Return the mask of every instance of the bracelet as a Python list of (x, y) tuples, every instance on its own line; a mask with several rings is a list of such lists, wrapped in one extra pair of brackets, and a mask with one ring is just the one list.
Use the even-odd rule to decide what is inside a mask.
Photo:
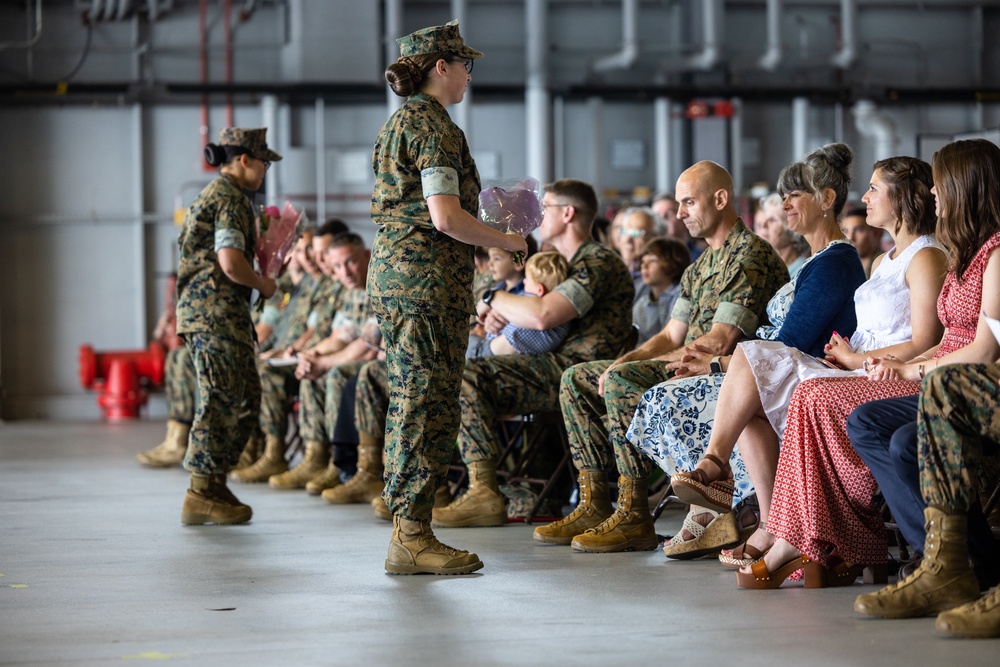
[(924, 364), (918, 364), (917, 370), (919, 379), (922, 381), (923, 378), (925, 373)]
[(928, 358), (922, 355), (921, 355), (914, 357), (912, 361), (920, 360), (924, 361), (928, 361)]

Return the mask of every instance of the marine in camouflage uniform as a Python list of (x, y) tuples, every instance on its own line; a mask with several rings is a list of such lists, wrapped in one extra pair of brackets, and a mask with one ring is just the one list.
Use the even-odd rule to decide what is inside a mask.
[[(938, 613), (935, 626), (940, 635), (973, 638), (1000, 637), (1000, 587), (995, 587), (980, 599), (980, 581), (970, 562), (970, 546), (975, 546), (972, 521), (983, 499), (979, 495), (979, 480), (985, 457), (994, 456), (1000, 451), (1000, 412), (996, 399), (1000, 392), (1000, 365), (962, 363), (945, 365), (931, 371), (923, 379), (918, 401), (917, 432), (921, 494), (925, 503), (926, 536), (919, 566), (900, 581), (876, 592), (858, 596), (854, 609), (860, 613), (888, 618), (904, 618)], [(991, 543), (992, 562), (976, 562), (982, 576), (996, 566), (996, 545)]]
[[(220, 132), (220, 146), (213, 146), (229, 161), (239, 156), (240, 176), (223, 167), (220, 176), (201, 192), (188, 211), (179, 237), (180, 259), (177, 282), (177, 331), (191, 352), (198, 382), (197, 402), (184, 467), (192, 473), (192, 483), (182, 513), (183, 523), (238, 522), (249, 520), (250, 511), (225, 489), (225, 474), (236, 464), (243, 445), (256, 425), (260, 398), (260, 383), (255, 364), (255, 338), (248, 306), (252, 287), (234, 282), (223, 269), (217, 254), (225, 248), (240, 252), (248, 267), (253, 267), (257, 237), (254, 213), (239, 178), (253, 178), (258, 188), (269, 163), (282, 157), (267, 148), (263, 130), (225, 129)], [(239, 512), (216, 514), (222, 504)], [(247, 155), (264, 164), (262, 169), (246, 159)], [(251, 277), (261, 280), (251, 269)], [(272, 280), (268, 295), (274, 289)]]
[[(387, 462), (383, 497), (394, 517), (386, 568), (392, 574), (464, 574), (483, 567), (476, 555), (439, 544), (429, 526), (435, 493), (447, 472), (460, 417), (458, 394), (472, 308), (473, 247), (470, 243), (524, 250), (525, 244), (476, 222), (480, 179), (464, 133), (451, 121), (445, 107), (462, 100), (474, 59), (483, 54), (464, 45), (456, 22), (420, 30), (397, 40), (401, 57), (385, 71), (393, 91), (408, 98), (380, 130), (373, 151), (374, 188), (371, 206), (372, 220), (378, 227), (366, 284), (383, 336), (390, 387), (390, 403), (384, 437)], [(440, 232), (431, 219), (428, 200), (434, 196), (448, 219), (438, 221), (449, 233)]]
[(554, 289), (572, 303), (580, 314), (572, 321), (570, 333), (556, 351), (539, 355), (505, 355), (466, 360), (461, 396), (462, 420), (458, 442), (463, 462), (495, 461), (500, 451), (494, 428), (496, 415), (554, 411), (559, 409), (559, 379), (565, 369), (588, 360), (612, 357), (621, 352), (622, 341), (628, 339), (631, 326), (631, 305), (634, 294), (634, 283), (619, 255), (595, 241), (581, 246), (571, 260), (568, 279)]
[[(473, 309), (471, 290), (473, 272), (472, 247), (436, 230), (430, 220), (425, 197), (438, 193), (423, 188), (421, 171), (458, 174), (457, 190), (464, 210), (474, 217), (478, 212), (479, 177), (464, 135), (437, 100), (420, 92), (409, 97), (381, 131), (373, 155), (376, 181), (372, 204), (372, 219), (379, 227), (374, 244), (367, 288), (385, 341), (390, 389), (390, 405), (385, 434), (387, 458), (386, 483), (383, 497), (392, 512), (413, 521), (429, 521), (434, 495), (450, 462), (460, 417), (457, 398), (468, 335), (468, 318)], [(455, 192), (455, 183), (445, 182), (446, 176), (435, 180), (443, 193)], [(410, 164), (416, 165), (416, 171), (404, 170)]]
[[(258, 360), (257, 364), (262, 388), (262, 396), (260, 408), (260, 426), (264, 435), (284, 440), (287, 433), (289, 396), (294, 396), (300, 384), (294, 375), (295, 366), (270, 366), (266, 360)], [(298, 332), (297, 336), (288, 335), (281, 349), (286, 348), (301, 336), (308, 327), (313, 327), (313, 333), (305, 347), (310, 348), (328, 335), (337, 312), (340, 308), (345, 291), (340, 282), (324, 274), (317, 282), (304, 305), (308, 305), (308, 315), (296, 326), (291, 327), (288, 333)]]
[[(584, 363), (568, 370), (561, 380), (560, 401), (568, 433), (573, 462), (577, 469), (610, 469), (615, 463), (621, 475), (628, 477), (646, 477), (652, 469), (651, 459), (633, 449), (625, 435), (643, 393), (650, 388), (673, 377), (663, 361), (636, 361), (619, 364), (607, 375), (603, 397), (597, 393), (598, 380), (612, 362), (608, 360)], [(765, 309), (769, 299), (788, 279), (787, 271), (770, 245), (738, 221), (719, 250), (708, 249), (682, 276), (680, 294), (670, 317), (688, 323), (684, 346), (707, 334), (716, 323), (728, 324), (740, 330), (747, 339), (753, 336), (759, 322), (766, 321)]]
[(924, 378), (919, 399), (917, 425), (921, 492), (926, 503), (950, 513), (965, 513), (976, 503), (980, 502), (977, 470), (982, 457), (997, 455), (1000, 439), (1000, 408), (996, 402), (1000, 392), (1000, 366), (993, 364), (952, 364), (933, 370)]
[[(581, 503), (565, 520), (535, 529), (533, 538), (546, 543), (571, 544), (576, 551), (608, 552), (655, 549), (657, 540), (648, 506), (647, 478), (653, 464), (629, 444), (625, 434), (644, 391), (673, 377), (662, 358), (643, 360), (642, 356), (679, 355), (684, 346), (708, 335), (717, 323), (749, 338), (765, 316), (768, 300), (789, 278), (784, 263), (769, 244), (748, 229), (737, 216), (732, 197), (731, 179), (726, 171), (714, 163), (699, 163), (683, 174), (677, 184), (690, 190), (697, 224), (708, 225), (714, 218), (717, 230), (728, 230), (717, 249), (708, 249), (682, 275), (681, 290), (670, 319), (684, 324), (684, 341), (673, 341), (665, 334), (659, 334), (638, 351), (629, 354), (606, 374), (603, 397), (599, 392), (599, 377), (615, 363), (609, 360), (584, 363), (568, 369), (561, 378), (559, 396), (573, 461), (580, 475)], [(613, 513), (605, 473), (613, 467), (616, 462), (619, 476), (617, 509)], [(709, 215), (702, 201), (714, 201), (720, 188), (730, 193), (728, 203)]]

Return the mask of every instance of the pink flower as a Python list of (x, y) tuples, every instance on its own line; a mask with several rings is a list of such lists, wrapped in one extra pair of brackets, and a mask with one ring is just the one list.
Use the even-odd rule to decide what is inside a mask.
[(279, 210), (276, 206), (272, 206), (262, 211), (261, 215), (258, 220), (258, 238), (255, 250), (261, 274), (270, 278), (275, 278), (279, 272), (293, 246), (298, 235), (298, 228), (304, 217), (303, 213), (295, 209), (290, 202), (285, 201), (283, 210)]

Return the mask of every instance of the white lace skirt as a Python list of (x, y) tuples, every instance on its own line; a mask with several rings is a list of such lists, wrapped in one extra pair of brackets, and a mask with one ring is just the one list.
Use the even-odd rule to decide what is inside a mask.
[(838, 377), (865, 376), (864, 370), (849, 371), (831, 368), (814, 357), (799, 350), (775, 341), (754, 340), (740, 343), (754, 376), (763, 408), (769, 422), (779, 438), (783, 440), (788, 407), (795, 389), (801, 382), (818, 377)]

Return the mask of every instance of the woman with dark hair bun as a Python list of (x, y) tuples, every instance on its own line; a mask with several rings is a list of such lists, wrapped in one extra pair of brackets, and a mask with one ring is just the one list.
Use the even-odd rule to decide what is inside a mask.
[(393, 528), (385, 568), (390, 574), (466, 574), (484, 567), (476, 554), (442, 545), (431, 531), (430, 522), (435, 493), (445, 478), (454, 452), (460, 421), (459, 399), (472, 301), (473, 247), (477, 245), (524, 253), (528, 247), (522, 237), (497, 231), (477, 221), (480, 180), (464, 134), (451, 120), (445, 108), (462, 101), (475, 60), (484, 54), (465, 45), (456, 21), (444, 25), (422, 29), (397, 40), (401, 56), (384, 74), (395, 94), (408, 98), (381, 129), (372, 155), (376, 180), (371, 207), (372, 220), (379, 227), (373, 247), (367, 287), (386, 346), (390, 399), (384, 439), (362, 434), (361, 446), (386, 451), (383, 498), (393, 516)]

